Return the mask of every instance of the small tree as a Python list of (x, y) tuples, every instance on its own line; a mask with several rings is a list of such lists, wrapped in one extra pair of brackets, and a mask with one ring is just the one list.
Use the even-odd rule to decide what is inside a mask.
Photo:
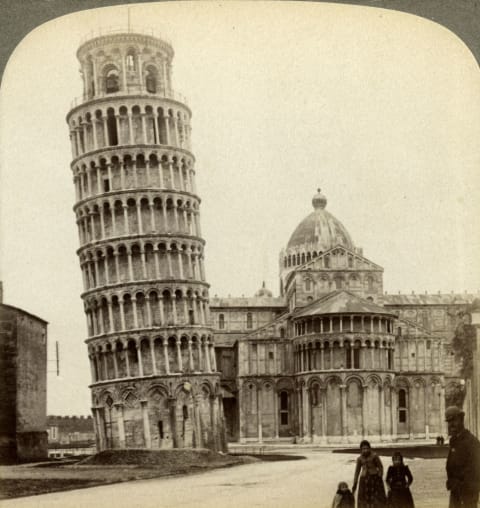
[(475, 327), (467, 322), (468, 311), (459, 315), (462, 319), (456, 328), (454, 336), (452, 340), (452, 345), (455, 355), (456, 360), (461, 362), (460, 376), (466, 379), (471, 379), (473, 372), (473, 348), (476, 337), (476, 331)]
[(452, 406), (463, 407), (464, 400), (466, 395), (465, 385), (461, 385), (460, 383), (456, 383), (450, 387), (446, 392), (446, 403), (447, 407)]

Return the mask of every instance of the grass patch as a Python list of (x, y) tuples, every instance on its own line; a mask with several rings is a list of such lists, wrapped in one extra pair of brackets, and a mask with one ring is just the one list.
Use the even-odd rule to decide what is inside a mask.
[(62, 491), (128, 481), (176, 475), (185, 475), (222, 467), (228, 467), (257, 461), (252, 457), (238, 457), (219, 453), (204, 449), (142, 450), (111, 450), (103, 451), (73, 464), (62, 462), (31, 465), (31, 467), (19, 466), (4, 468), (0, 471), (0, 499), (35, 495), (58, 491)]
[(66, 479), (52, 478), (53, 479), (44, 478), (40, 479), (37, 478), (33, 479), (0, 479), (0, 499), (43, 494), (53, 492), (70, 490), (98, 485), (103, 482), (96, 480), (70, 478)]

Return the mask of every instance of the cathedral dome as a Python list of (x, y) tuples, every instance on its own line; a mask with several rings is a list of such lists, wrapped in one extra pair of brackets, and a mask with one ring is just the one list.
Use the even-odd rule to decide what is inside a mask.
[(291, 236), (286, 249), (315, 244), (317, 251), (325, 251), (337, 245), (341, 245), (349, 249), (353, 250), (354, 246), (353, 242), (348, 232), (341, 222), (325, 209), (327, 202), (327, 198), (318, 189), (317, 193), (312, 200), (314, 211), (303, 220), (297, 227)]
[(272, 297), (273, 295), (271, 291), (266, 288), (265, 282), (263, 282), (262, 287), (255, 293), (255, 297)]

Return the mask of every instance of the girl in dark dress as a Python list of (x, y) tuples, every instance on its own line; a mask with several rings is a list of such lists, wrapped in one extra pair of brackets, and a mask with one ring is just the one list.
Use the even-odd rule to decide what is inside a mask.
[(409, 467), (403, 464), (403, 458), (400, 452), (395, 452), (392, 458), (393, 466), (389, 466), (387, 474), (386, 481), (390, 489), (388, 496), (388, 508), (414, 508), (414, 502), (409, 487), (413, 481), (413, 477), (409, 469)]
[(355, 501), (354, 497), (352, 493), (348, 488), (348, 484), (345, 482), (340, 482), (338, 486), (337, 491), (333, 500), (332, 508), (355, 508)]
[(386, 496), (383, 481), (383, 466), (378, 455), (371, 450), (370, 442), (363, 440), (360, 445), (361, 453), (357, 460), (355, 474), (352, 489), (354, 494), (358, 483), (359, 489), (357, 503), (358, 508), (386, 508)]

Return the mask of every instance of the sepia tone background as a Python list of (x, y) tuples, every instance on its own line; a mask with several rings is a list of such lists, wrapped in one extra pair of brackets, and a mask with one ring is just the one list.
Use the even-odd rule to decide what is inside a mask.
[[(385, 289), (390, 292), (476, 291), (480, 287), (479, 238), (476, 232), (480, 120), (480, 78), (475, 58), (459, 38), (438, 23), (389, 10), (323, 3), (175, 3), (152, 2), (130, 6), (131, 26), (151, 28), (171, 40), (176, 54), (174, 62), (174, 88), (187, 96), (193, 112), (193, 138), (199, 193), (202, 198), (202, 230), (207, 241), (206, 272), (212, 295), (252, 295), (264, 281), (278, 294), (278, 255), (298, 221), (311, 210), (310, 199), (319, 185), (329, 200), (328, 209), (340, 218), (366, 255), (385, 267)], [(79, 244), (72, 207), (74, 191), (69, 168), (70, 150), (65, 116), (73, 98), (82, 92), (75, 52), (82, 38), (95, 29), (127, 25), (127, 7), (78, 12), (39, 26), (19, 43), (19, 34), (25, 35), (36, 25), (35, 12), (45, 21), (69, 12), (74, 2), (40, 2), (5, 3), (2, 51), (5, 61), (16, 46), (3, 76), (0, 101), (1, 127), (2, 275), (5, 287), (5, 303), (17, 305), (50, 321), (49, 340), (61, 342), (61, 377), (49, 377), (49, 413), (82, 414), (89, 411), (89, 371), (85, 345), (85, 321), (80, 297), (81, 281), (75, 251)], [(478, 56), (479, 23), (476, 2), (457, 2), (454, 9), (445, 2), (384, 2), (367, 5), (414, 11), (454, 30)], [(110, 5), (116, 2), (76, 2), (82, 9)]]

